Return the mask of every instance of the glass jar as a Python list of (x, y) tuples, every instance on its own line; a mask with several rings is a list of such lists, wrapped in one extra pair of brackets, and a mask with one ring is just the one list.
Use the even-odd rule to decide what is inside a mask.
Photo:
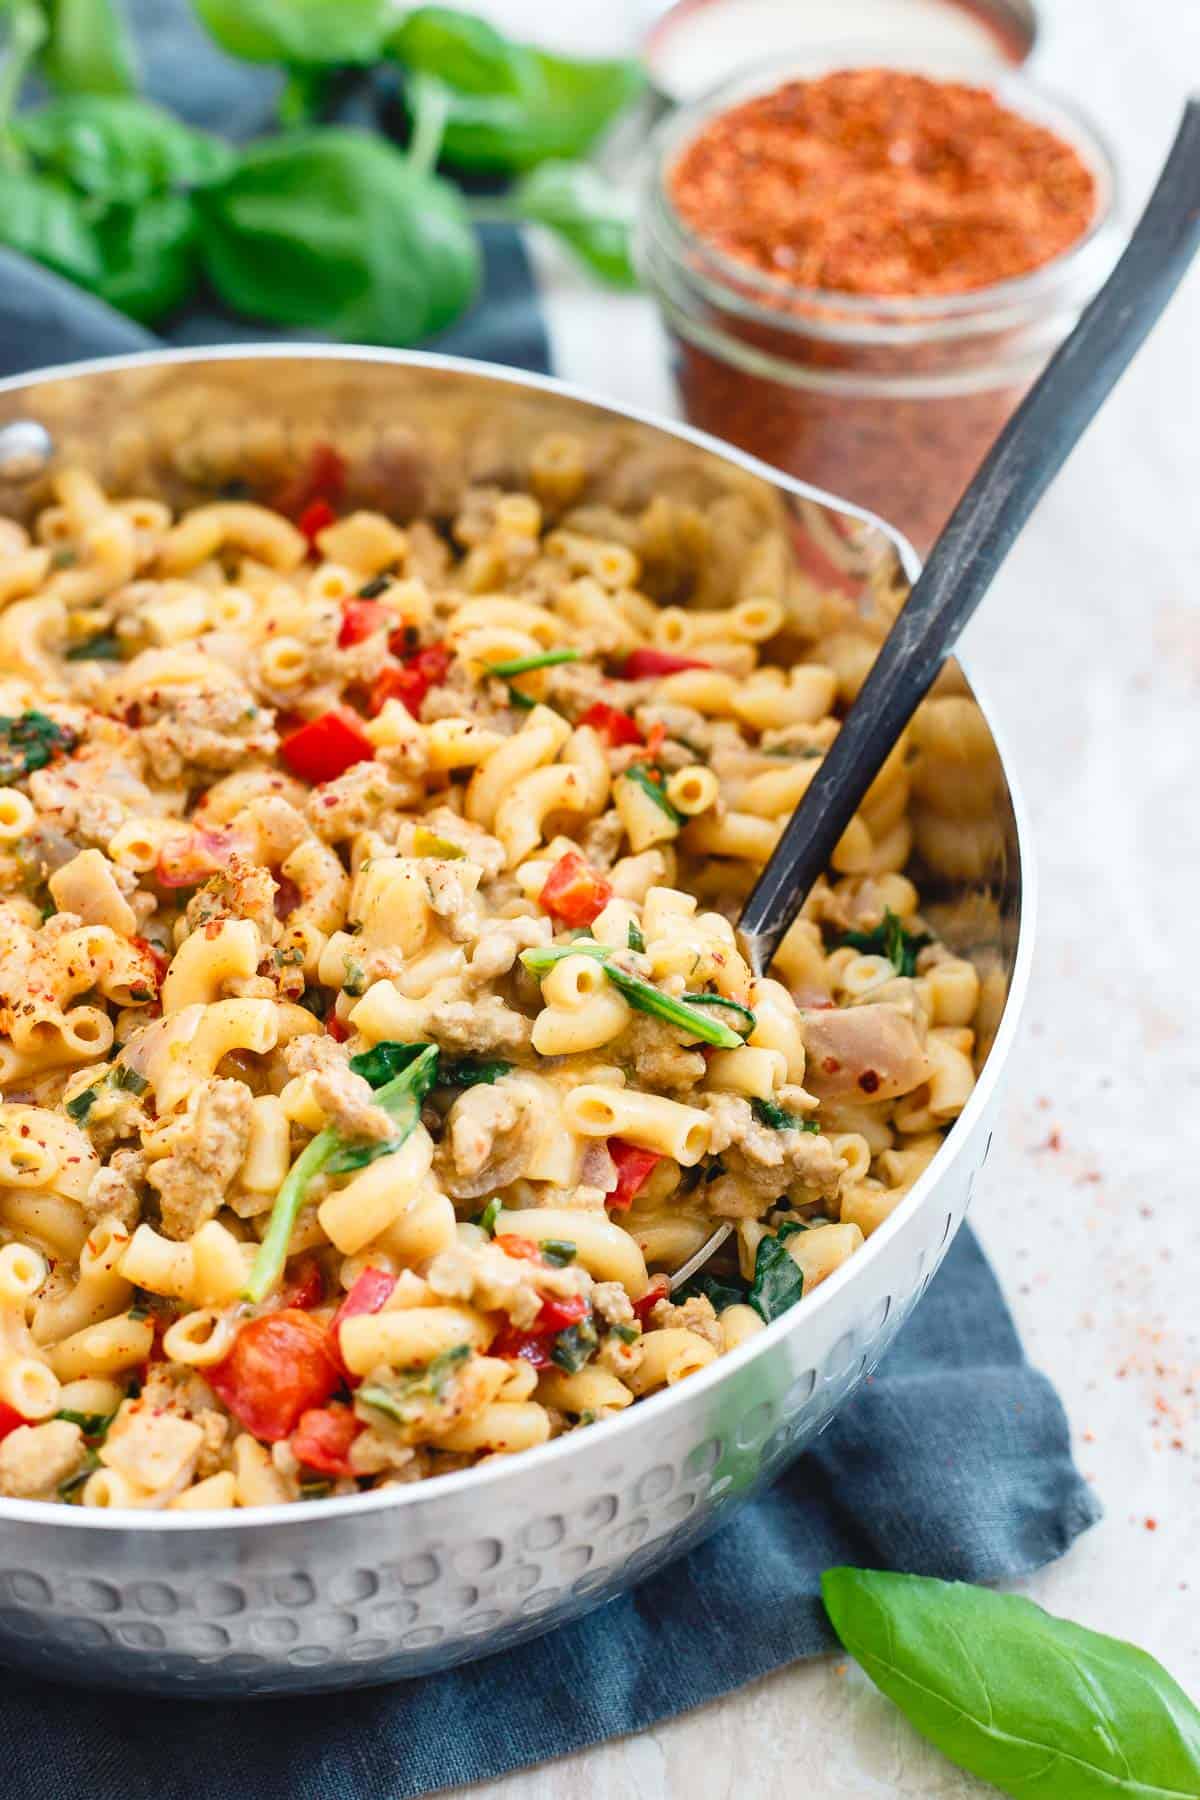
[[(638, 223), (637, 256), (643, 279), (659, 305), (672, 347), (675, 376), (688, 421), (798, 477), (877, 513), (927, 552), (988, 448), (1110, 267), (1115, 251), (1115, 178), (1110, 158), (1093, 131), (1019, 75), (925, 58), (901, 65), (894, 57), (834, 53), (758, 67), (667, 120), (656, 134)], [(725, 255), (683, 223), (669, 196), (668, 179), (682, 148), (719, 114), (759, 93), (845, 67), (899, 67), (937, 79), (974, 82), (991, 90), (1004, 105), (1046, 126), (1074, 148), (1095, 176), (1097, 211), (1087, 231), (1068, 250), (1026, 276), (956, 295), (881, 298), (802, 288)]]

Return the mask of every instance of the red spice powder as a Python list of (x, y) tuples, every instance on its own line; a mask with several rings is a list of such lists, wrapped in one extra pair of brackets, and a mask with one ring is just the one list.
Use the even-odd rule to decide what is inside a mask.
[(987, 90), (889, 69), (840, 70), (815, 80), (794, 81), (718, 115), (685, 148), (669, 177), (669, 193), (682, 219), (705, 241), (737, 260), (794, 285), (850, 294), (923, 297), (967, 292), (1029, 273), (1070, 247), (1086, 230), (1096, 211), (1096, 180), (1075, 149), (1048, 129), (1006, 108)]

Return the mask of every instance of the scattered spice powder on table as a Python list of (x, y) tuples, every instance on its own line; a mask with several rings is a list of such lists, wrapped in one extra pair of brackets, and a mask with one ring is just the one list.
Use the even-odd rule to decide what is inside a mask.
[[(979, 87), (882, 68), (850, 68), (755, 95), (707, 118), (661, 170), (657, 228), (647, 236), (647, 273), (667, 304), (684, 409), (694, 422), (802, 478), (870, 507), (906, 531), (920, 550), (928, 549), (974, 470), (1094, 284), (1087, 261), (1071, 262), (1071, 250), (1089, 237), (1102, 209), (1098, 176), (1073, 143)], [(1062, 257), (1063, 266), (1047, 286), (1021, 288), (1021, 279)], [(990, 303), (997, 284), (1005, 284), (1003, 305)]]

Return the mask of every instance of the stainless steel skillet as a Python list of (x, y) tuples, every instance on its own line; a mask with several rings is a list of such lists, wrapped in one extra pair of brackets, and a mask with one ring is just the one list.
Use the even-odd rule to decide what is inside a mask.
[[(147, 1691), (239, 1696), (387, 1681), (488, 1653), (553, 1626), (641, 1579), (706, 1535), (814, 1437), (875, 1364), (927, 1285), (963, 1216), (988, 1147), (996, 1094), (1028, 977), (1032, 907), (1030, 854), (1019, 799), (997, 748), (991, 805), (967, 834), (948, 835), (936, 806), (921, 809), (917, 835), (941, 931), (983, 968), (992, 1042), (975, 1093), (939, 1155), (892, 1218), (843, 1270), (749, 1345), (612, 1422), (512, 1460), (393, 1492), (230, 1516), (95, 1512), (0, 1500), (0, 1660), (51, 1676)], [(448, 503), (462, 480), (515, 477), (531, 438), (553, 429), (585, 436), (612, 500), (633, 505), (657, 489), (696, 497), (778, 533), (803, 600), (885, 629), (898, 589), (917, 572), (912, 551), (880, 522), (693, 432), (610, 406), (553, 382), (427, 356), (276, 346), (126, 358), (0, 384), (0, 422), (33, 417), (51, 432), (59, 457), (82, 462), (125, 492), (156, 491), (181, 504), (302, 462), (314, 440), (333, 441), (349, 459), (359, 494), (411, 511)], [(24, 513), (37, 494), (18, 482), (0, 490), (0, 512)], [(954, 670), (943, 679), (971, 691)]]

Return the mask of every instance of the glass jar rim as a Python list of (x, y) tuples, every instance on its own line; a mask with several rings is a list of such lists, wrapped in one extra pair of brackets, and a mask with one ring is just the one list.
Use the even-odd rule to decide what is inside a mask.
[[(773, 57), (747, 67), (663, 121), (651, 140), (648, 181), (643, 200), (643, 234), (665, 233), (667, 253), (676, 265), (688, 263), (688, 279), (722, 306), (780, 330), (794, 329), (807, 335), (891, 342), (996, 329), (1013, 313), (1023, 316), (1064, 297), (1064, 290), (1086, 293), (1101, 281), (1115, 253), (1120, 190), (1113, 155), (1098, 130), (1072, 105), (1016, 70), (999, 70), (985, 61), (928, 53), (908, 59), (862, 47), (834, 46), (784, 58)], [(798, 285), (725, 253), (684, 222), (669, 196), (668, 175), (683, 148), (712, 120), (742, 101), (791, 81), (856, 67), (909, 72), (986, 87), (1005, 107), (1061, 135), (1086, 163), (1097, 184), (1096, 211), (1086, 230), (1060, 253), (1025, 274), (957, 293), (919, 296), (861, 294)]]

